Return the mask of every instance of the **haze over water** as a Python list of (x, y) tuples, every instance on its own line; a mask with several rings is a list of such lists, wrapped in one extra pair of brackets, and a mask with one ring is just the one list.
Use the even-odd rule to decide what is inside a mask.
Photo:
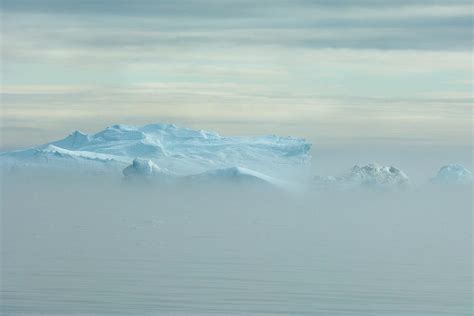
[[(3, 0), (0, 4), (0, 212), (0, 315), (353, 315), (368, 316), (472, 315), (472, 186), (437, 186), (429, 181), (443, 165), (457, 163), (473, 171), (472, 148), (472, 29), (473, 9), (471, 0), (412, 0), (290, 0), (255, 1), (245, 0), (113, 0)], [(24, 164), (2, 169), (3, 152), (32, 147), (58, 140), (76, 130), (92, 135), (115, 123), (141, 126), (151, 123), (172, 123), (182, 127), (214, 131), (223, 136), (279, 135), (305, 138), (312, 143), (310, 163), (301, 171), (308, 183), (290, 192), (268, 187), (225, 184), (163, 185), (125, 184), (120, 170), (113, 176), (92, 176), (72, 163), (74, 174), (39, 170), (30, 173)], [(409, 189), (353, 188), (349, 190), (315, 190), (311, 181), (315, 175), (344, 175), (356, 164), (362, 166), (375, 162), (397, 168), (409, 176)], [(47, 153), (28, 152), (43, 162), (86, 160), (102, 164), (95, 152), (84, 159), (51, 150)], [(212, 166), (222, 155), (203, 161), (196, 159), (196, 166)], [(106, 142), (101, 150), (117, 149)], [(129, 164), (138, 155), (124, 159)], [(167, 161), (172, 167), (174, 155)]]
[(110, 314), (199, 315), (220, 314), (270, 315), (281, 314), (296, 315), (470, 315), (472, 310), (471, 207), (470, 190), (452, 191), (421, 190), (404, 192), (301, 193), (297, 195), (240, 186), (187, 188), (180, 191), (164, 187), (132, 187), (111, 182), (96, 184), (65, 181), (26, 182), (12, 180), (2, 190), (2, 313), (9, 315), (26, 314)]

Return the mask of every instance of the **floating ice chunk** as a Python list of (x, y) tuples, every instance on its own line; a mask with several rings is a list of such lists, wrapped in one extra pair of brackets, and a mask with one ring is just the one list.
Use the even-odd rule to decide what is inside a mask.
[(404, 172), (397, 168), (392, 166), (381, 166), (377, 164), (371, 164), (361, 167), (357, 166), (357, 165), (352, 168), (350, 175), (351, 180), (366, 186), (392, 186), (403, 187), (407, 186), (409, 182), (409, 178)]
[(435, 177), (431, 179), (433, 183), (445, 185), (469, 185), (473, 183), (473, 177), (471, 171), (461, 165), (457, 164), (447, 164), (449, 165), (442, 166)]
[(357, 165), (353, 167), (349, 173), (341, 176), (316, 176), (314, 179), (314, 183), (321, 188), (353, 188), (357, 187), (380, 188), (406, 188), (409, 184), (409, 178), (404, 172), (397, 168), (392, 166), (383, 166), (376, 164), (370, 164), (361, 167)]

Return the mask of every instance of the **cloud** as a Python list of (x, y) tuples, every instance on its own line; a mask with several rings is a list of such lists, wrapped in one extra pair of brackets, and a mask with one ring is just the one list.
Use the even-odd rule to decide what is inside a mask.
[[(415, 137), (440, 141), (454, 135), (459, 142), (470, 143), (471, 96), (472, 30), (472, 5), (469, 1), (373, 0), (255, 1), (193, 0), (173, 1), (3, 0), (2, 5), (2, 125), (38, 128), (62, 135), (72, 127), (101, 128), (106, 124), (119, 122), (141, 123), (164, 120), (184, 122), (219, 126), (222, 130), (245, 126), (249, 133), (276, 124), (295, 127), (300, 123), (322, 137), (389, 137), (396, 139)], [(221, 122), (232, 122), (232, 128)]]
[(318, 144), (330, 140), (334, 144), (350, 140), (363, 139), (370, 141), (377, 141), (419, 139), (425, 142), (446, 143), (470, 143), (472, 97), (465, 93), (443, 93), (413, 96), (383, 97), (313, 93), (309, 94), (294, 92), (274, 92), (271, 87), (232, 84), (180, 83), (162, 83), (158, 82), (121, 86), (65, 86), (61, 85), (27, 86), (4, 86), (2, 117), (5, 126), (18, 126), (32, 128), (47, 126), (45, 130), (21, 139), (17, 130), (3, 129), (4, 138), (13, 142), (10, 146), (32, 142), (39, 137), (52, 139), (77, 128), (92, 131), (116, 123), (142, 124), (156, 122), (172, 122), (201, 128), (216, 129), (224, 134), (240, 133), (249, 134), (271, 133), (273, 128), (284, 134), (294, 134), (310, 138), (318, 134)]
[[(368, 0), (265, 0), (256, 2), (251, 0), (182, 0), (178, 2), (173, 0), (136, 0), (132, 2), (127, 0), (116, 0), (112, 3), (107, 0), (71, 0), (67, 1), (57, 0), (2, 0), (3, 10), (21, 12), (61, 13), (116, 15), (136, 15), (171, 16), (175, 15), (194, 16), (214, 16), (225, 17), (240, 14), (244, 12), (253, 12), (270, 11), (276, 8), (306, 8), (310, 9), (317, 8), (326, 9), (345, 10), (353, 8), (387, 8), (411, 6), (446, 5), (446, 0), (396, 0), (390, 1)], [(471, 5), (470, 0), (449, 1), (451, 5)]]
[(3, 6), (4, 12), (4, 31), (10, 43), (25, 41), (36, 48), (61, 46), (79, 50), (83, 49), (106, 48), (112, 50), (120, 48), (144, 49), (158, 47), (179, 47), (184, 49), (199, 46), (216, 46), (221, 45), (259, 47), (268, 45), (288, 49), (302, 47), (318, 49), (325, 48), (446, 50), (470, 50), (472, 46), (471, 30), (472, 22), (472, 5), (464, 1), (453, 1), (448, 4), (441, 1), (431, 1), (427, 4), (422, 1), (392, 1), (388, 4), (381, 1), (262, 1), (257, 3), (248, 1), (116, 1), (112, 3), (108, 1), (50, 1), (5, 1)]

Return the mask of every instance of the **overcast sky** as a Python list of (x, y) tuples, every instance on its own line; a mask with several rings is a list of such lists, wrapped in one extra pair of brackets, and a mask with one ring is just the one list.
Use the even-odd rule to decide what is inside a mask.
[(293, 134), (328, 143), (414, 142), (428, 144), (470, 144), (472, 139), (472, 27), (473, 9), (470, 1), (370, 0), (284, 0), (260, 1), (236, 0), (111, 1), (67, 0), (2, 0), (2, 100), (2, 148), (19, 148), (59, 138), (76, 129), (93, 132), (115, 123), (141, 124), (153, 122), (170, 122), (193, 127), (213, 129), (225, 134), (255, 134), (268, 133)]

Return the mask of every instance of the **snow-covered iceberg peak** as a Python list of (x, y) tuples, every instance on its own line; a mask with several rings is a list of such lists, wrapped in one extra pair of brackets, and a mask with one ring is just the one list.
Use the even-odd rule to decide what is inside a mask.
[(316, 176), (314, 179), (317, 186), (324, 188), (352, 188), (357, 187), (380, 188), (406, 188), (409, 184), (409, 178), (404, 172), (397, 168), (392, 166), (384, 166), (374, 163), (359, 167), (361, 166), (355, 165), (348, 174), (340, 176)]
[(88, 144), (91, 140), (90, 136), (86, 134), (79, 131), (75, 131), (65, 138), (59, 141), (55, 142), (51, 144), (64, 149), (75, 149), (80, 148)]
[(473, 183), (473, 176), (470, 170), (459, 164), (449, 164), (441, 167), (436, 176), (432, 178), (432, 182), (439, 184), (446, 185), (469, 185)]

